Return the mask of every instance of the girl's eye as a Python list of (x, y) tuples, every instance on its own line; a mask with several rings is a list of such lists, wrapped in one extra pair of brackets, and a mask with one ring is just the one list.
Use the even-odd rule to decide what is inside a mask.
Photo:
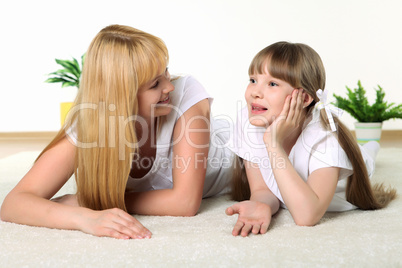
[(270, 86), (278, 86), (278, 84), (274, 82), (270, 82), (269, 85)]
[(252, 82), (252, 84), (256, 83), (256, 80), (254, 78), (250, 78), (249, 80), (251, 84)]

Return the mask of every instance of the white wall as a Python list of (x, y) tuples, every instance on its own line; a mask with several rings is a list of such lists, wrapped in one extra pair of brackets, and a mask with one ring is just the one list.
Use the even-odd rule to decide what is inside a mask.
[[(116, 0), (112, 1), (34, 1), (2, 1), (0, 5), (0, 55), (2, 70), (0, 74), (0, 132), (45, 131), (56, 131), (59, 127), (59, 102), (66, 99), (72, 99), (76, 89), (61, 89), (59, 84), (45, 84), (46, 74), (59, 68), (53, 58), (80, 57), (86, 50), (91, 40), (101, 28), (111, 24), (122, 24), (129, 25), (161, 37), (166, 43), (170, 52), (170, 72), (175, 73), (189, 73), (195, 76), (215, 98), (213, 109), (214, 115), (227, 114), (234, 118), (248, 81), (247, 69), (252, 57), (264, 47), (274, 42), (282, 40), (307, 43), (321, 55), (327, 70), (327, 88), (338, 94), (345, 94), (345, 84), (354, 88), (359, 78), (369, 93), (370, 100), (374, 99), (374, 88), (379, 84), (386, 90), (386, 100), (402, 103), (402, 16), (402, 0), (339, 0), (335, 1), (299, 0), (251, 0), (247, 1), (233, 0), (211, 0), (189, 1), (185, 0), (133, 1)], [(402, 120), (392, 120), (384, 123), (384, 129), (402, 129)], [(351, 129), (355, 120), (346, 114), (343, 119)]]

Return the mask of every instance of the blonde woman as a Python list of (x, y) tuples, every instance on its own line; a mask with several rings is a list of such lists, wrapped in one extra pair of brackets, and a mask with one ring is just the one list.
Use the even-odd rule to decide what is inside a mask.
[[(1, 210), (1, 220), (29, 225), (63, 229), (74, 229), (98, 236), (106, 236), (125, 239), (151, 237), (151, 232), (129, 214), (188, 216), (195, 215), (199, 208), (202, 198), (227, 192), (230, 169), (225, 169), (224, 165), (210, 165), (222, 160), (230, 162), (232, 155), (223, 145), (228, 138), (221, 133), (211, 135), (218, 122), (210, 121), (210, 106), (212, 99), (200, 84), (191, 75), (171, 79), (168, 69), (168, 51), (162, 40), (152, 35), (127, 26), (111, 25), (101, 30), (93, 40), (86, 54), (79, 92), (65, 125), (50, 144), (44, 149), (31, 169), (5, 198)], [(77, 194), (51, 199), (73, 174), (76, 178)]]
[(280, 206), (286, 207), (290, 212), (296, 224), (310, 226), (318, 223), (326, 211), (345, 211), (358, 208), (367, 210), (384, 208), (396, 195), (395, 189), (386, 189), (381, 185), (371, 186), (369, 178), (374, 172), (375, 156), (379, 148), (378, 142), (371, 142), (364, 146), (359, 146), (350, 132), (331, 111), (326, 103), (325, 72), (320, 56), (310, 47), (304, 44), (283, 42), (277, 42), (263, 49), (254, 58), (249, 67), (250, 82), (245, 93), (247, 105), (239, 114), (233, 149), (244, 164), (244, 173), (234, 177), (233, 198), (239, 201), (249, 199), (229, 207), (226, 211), (227, 215), (239, 214), (237, 222), (233, 229), (233, 235), (246, 236), (250, 233), (265, 233), (269, 227), (271, 216), (277, 212)]

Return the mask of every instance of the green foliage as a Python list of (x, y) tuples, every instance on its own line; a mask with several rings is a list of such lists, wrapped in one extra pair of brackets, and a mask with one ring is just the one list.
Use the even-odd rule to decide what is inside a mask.
[(358, 82), (358, 87), (353, 90), (346, 86), (348, 98), (344, 98), (337, 95), (333, 94), (336, 100), (335, 105), (341, 109), (346, 111), (352, 116), (359, 122), (382, 122), (393, 118), (397, 118), (402, 119), (402, 104), (395, 106), (395, 103), (388, 104), (384, 99), (385, 95), (383, 88), (378, 85), (378, 89), (376, 89), (376, 99), (374, 104), (370, 105), (368, 101), (366, 96), (366, 92), (361, 84), (360, 79)]
[(44, 82), (51, 83), (62, 83), (62, 88), (64, 87), (73, 86), (79, 88), (81, 72), (82, 72), (82, 67), (84, 63), (84, 60), (85, 54), (81, 56), (81, 66), (80, 63), (76, 60), (78, 59), (73, 58), (73, 60), (65, 60), (55, 59), (56, 63), (62, 66), (63, 68), (49, 74), (50, 78), (49, 78)]

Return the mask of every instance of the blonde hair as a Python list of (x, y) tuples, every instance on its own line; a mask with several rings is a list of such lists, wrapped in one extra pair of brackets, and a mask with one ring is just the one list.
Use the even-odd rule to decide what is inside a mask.
[[(317, 52), (305, 44), (284, 42), (277, 42), (261, 50), (254, 58), (249, 67), (249, 74), (263, 74), (266, 67), (271, 75), (288, 83), (295, 88), (301, 88), (310, 95), (313, 99), (312, 103), (307, 107), (307, 115), (311, 114), (313, 108), (319, 100), (316, 93), (318, 89), (324, 90), (325, 86), (325, 70), (321, 59)], [(386, 189), (382, 184), (371, 186), (367, 170), (359, 146), (348, 128), (334, 115), (334, 120), (337, 127), (337, 137), (340, 144), (351, 162), (353, 169), (353, 174), (348, 178), (346, 190), (346, 197), (347, 201), (362, 209), (377, 209), (385, 207), (388, 203), (396, 197), (396, 190), (392, 189)], [(237, 200), (249, 197), (250, 193), (241, 194), (239, 185), (244, 184), (246, 180), (244, 171), (241, 177), (238, 164), (234, 171), (239, 175), (234, 179), (233, 186), (233, 195)], [(325, 110), (321, 110), (320, 115), (321, 122), (325, 129), (330, 130), (329, 122)]]
[(160, 73), (162, 67), (166, 67), (168, 63), (168, 51), (163, 41), (157, 37), (131, 27), (118, 25), (111, 25), (101, 30), (92, 41), (86, 54), (81, 79), (80, 88), (73, 106), (64, 126), (53, 140), (42, 153), (51, 148), (66, 136), (65, 131), (71, 128), (75, 129), (78, 141), (77, 145), (74, 172), (77, 185), (77, 195), (80, 205), (93, 209), (99, 210), (117, 207), (126, 211), (124, 197), (127, 181), (131, 169), (133, 153), (137, 151), (137, 139), (134, 124), (138, 110), (137, 93), (139, 88)]

